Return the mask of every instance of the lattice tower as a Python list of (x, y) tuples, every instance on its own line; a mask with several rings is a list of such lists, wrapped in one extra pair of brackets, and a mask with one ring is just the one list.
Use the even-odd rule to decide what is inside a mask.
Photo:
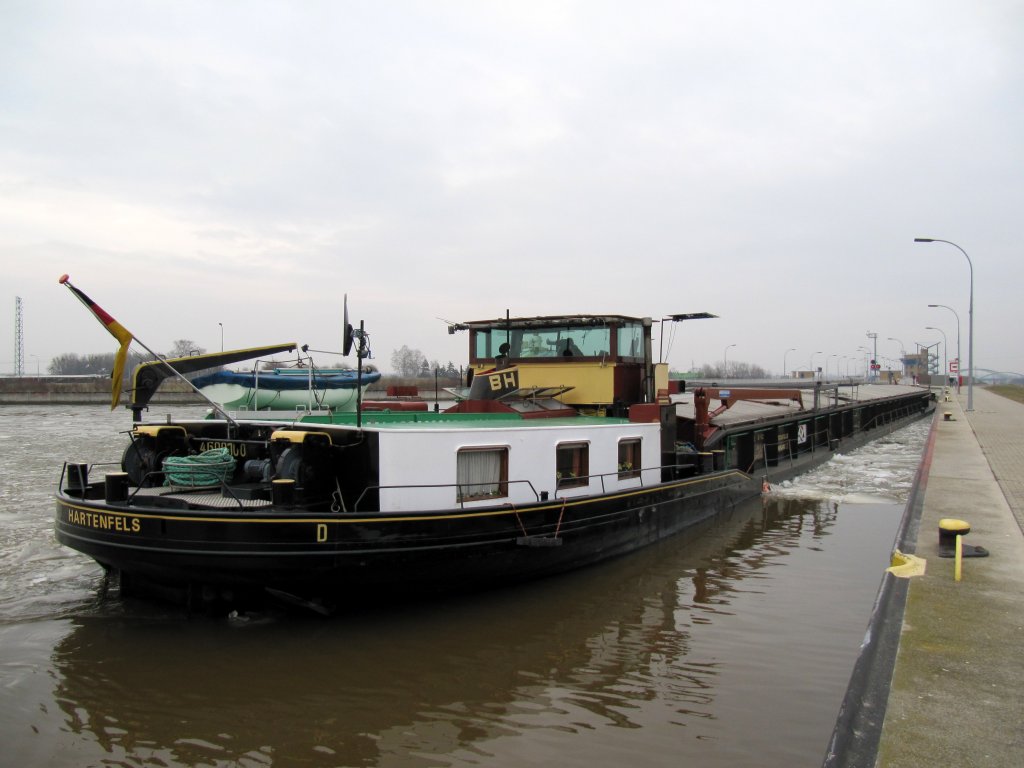
[(21, 297), (15, 297), (15, 343), (14, 358), (15, 366), (14, 375), (19, 377), (24, 376), (24, 344), (23, 321), (23, 314), (22, 301)]

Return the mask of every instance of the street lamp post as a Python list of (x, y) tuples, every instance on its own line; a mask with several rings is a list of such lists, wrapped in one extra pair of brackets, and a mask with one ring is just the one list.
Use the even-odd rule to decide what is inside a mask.
[(915, 238), (913, 242), (924, 243), (928, 243), (939, 242), (949, 244), (961, 251), (969, 263), (970, 277), (969, 314), (969, 359), (968, 363), (969, 367), (969, 377), (967, 411), (973, 411), (973, 389), (974, 375), (973, 350), (973, 264), (969, 256), (963, 248), (951, 241), (933, 238)]
[[(869, 331), (866, 334), (868, 338), (872, 340), (873, 345), (872, 356), (873, 366), (878, 365), (877, 341), (878, 333)], [(872, 367), (869, 380), (877, 380), (878, 376), (876, 374), (876, 368)]]
[(809, 364), (810, 371), (812, 372), (812, 378), (817, 380), (816, 371), (814, 364), (814, 359), (815, 355), (822, 354), (821, 350), (816, 352), (812, 353), (810, 357)]
[(223, 353), (224, 349), (224, 335), (223, 323), (219, 321), (218, 325), (220, 326), (221, 344), (221, 350)]
[(896, 341), (900, 345), (901, 351), (901, 356), (900, 360), (901, 366), (901, 374), (904, 375), (906, 374), (906, 358), (905, 347), (902, 341), (894, 337), (888, 337), (888, 340)]
[(960, 340), (960, 322), (958, 314), (953, 308), (947, 305), (939, 304), (929, 304), (928, 307), (935, 308), (939, 307), (947, 309), (953, 313), (956, 318), (957, 324), (957, 363), (958, 367), (957, 372), (957, 391), (960, 391), (961, 374), (960, 374), (962, 362)]
[(944, 387), (948, 382), (948, 344), (946, 334), (939, 328), (931, 326), (928, 326), (924, 329), (931, 330), (935, 330), (941, 333), (943, 337), (944, 356), (943, 357), (944, 366), (943, 381)]
[(863, 356), (864, 378), (870, 381), (869, 374), (870, 370), (868, 366), (868, 361), (871, 354), (871, 350), (864, 346), (859, 346), (857, 349), (858, 352), (862, 352)]
[(729, 348), (737, 346), (737, 344), (731, 344), (726, 346), (723, 352), (723, 378), (728, 378), (727, 365), (727, 352)]
[(796, 351), (796, 348), (789, 348), (784, 352), (782, 373), (784, 378), (788, 377), (788, 371), (786, 361), (786, 357), (789, 351)]

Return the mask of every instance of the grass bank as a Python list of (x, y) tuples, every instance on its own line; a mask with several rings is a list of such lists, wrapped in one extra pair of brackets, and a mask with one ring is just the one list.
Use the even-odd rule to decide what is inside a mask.
[(1024, 386), (1018, 385), (995, 385), (986, 388), (990, 391), (1012, 400), (1019, 402), (1024, 403)]

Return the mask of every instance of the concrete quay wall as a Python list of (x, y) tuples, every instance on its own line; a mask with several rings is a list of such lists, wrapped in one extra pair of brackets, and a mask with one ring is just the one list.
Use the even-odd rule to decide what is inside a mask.
[[(922, 766), (984, 766), (1018, 768), (1024, 756), (1024, 592), (1024, 405), (979, 388), (974, 391), (974, 411), (966, 411), (967, 388), (940, 400), (918, 482), (901, 530), (899, 546), (925, 562), (902, 577), (887, 574), (837, 726), (823, 765), (827, 768), (916, 768)], [(940, 519), (961, 519), (971, 526), (964, 543), (985, 547), (990, 556), (964, 559), (960, 581), (956, 577), (954, 559), (939, 556), (938, 536)]]
[[(0, 378), (0, 405), (73, 404), (109, 404), (111, 399), (111, 379), (107, 376), (26, 376)], [(159, 403), (198, 403), (202, 400), (188, 389), (184, 383), (168, 381), (163, 384), (153, 401)], [(127, 399), (122, 395), (122, 404)]]

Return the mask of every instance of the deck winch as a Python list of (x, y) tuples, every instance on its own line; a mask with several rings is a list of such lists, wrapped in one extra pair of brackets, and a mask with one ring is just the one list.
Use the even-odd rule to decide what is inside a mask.
[(187, 456), (189, 452), (188, 447), (188, 438), (185, 428), (179, 425), (138, 425), (132, 430), (131, 439), (122, 456), (122, 470), (127, 473), (131, 484), (140, 487), (151, 487), (163, 484), (163, 460), (171, 456)]
[(295, 481), (295, 492), (298, 497), (308, 499), (327, 494), (334, 490), (333, 474), (330, 466), (331, 450), (333, 446), (331, 437), (327, 432), (295, 430), (277, 430), (270, 437), (271, 459), (274, 469), (274, 479), (286, 479)]

